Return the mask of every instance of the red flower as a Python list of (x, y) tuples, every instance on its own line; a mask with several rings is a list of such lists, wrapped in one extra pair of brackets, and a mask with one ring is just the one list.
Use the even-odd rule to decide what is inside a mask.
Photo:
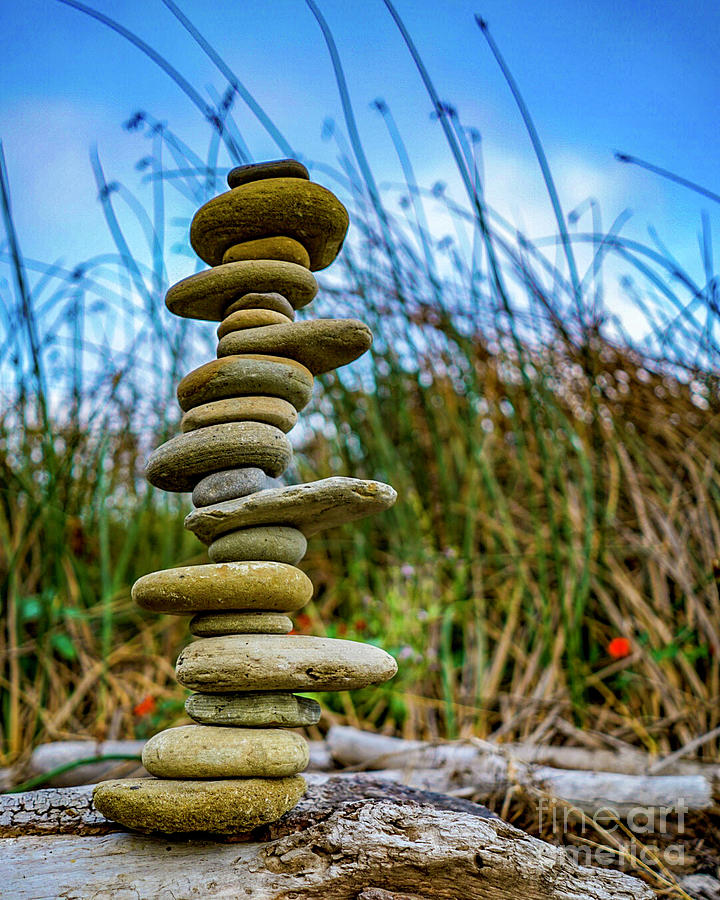
[(148, 695), (134, 707), (133, 712), (136, 717), (141, 717), (149, 714), (155, 711), (156, 707), (156, 703), (154, 697), (150, 695)]
[(311, 618), (308, 614), (304, 613), (299, 613), (296, 618), (296, 628), (301, 632), (306, 632), (311, 628), (312, 622)]
[(632, 651), (632, 646), (630, 640), (624, 637), (615, 637), (609, 642), (607, 649), (608, 654), (614, 659), (621, 659), (630, 655)]
[(362, 632), (367, 629), (367, 622), (363, 619), (359, 617), (354, 623), (355, 630)]

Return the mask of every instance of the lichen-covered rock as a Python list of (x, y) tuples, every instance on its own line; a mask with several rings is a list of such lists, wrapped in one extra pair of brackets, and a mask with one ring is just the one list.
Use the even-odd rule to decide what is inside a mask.
[(275, 260), (244, 260), (213, 267), (188, 277), (173, 285), (167, 293), (165, 301), (170, 312), (183, 317), (221, 322), (234, 300), (250, 293), (278, 293), (289, 301), (294, 309), (298, 309), (310, 303), (317, 293), (318, 285), (312, 273), (304, 267), (290, 262)]
[(316, 724), (320, 720), (321, 712), (320, 704), (312, 699), (284, 692), (263, 691), (254, 692), (219, 694), (192, 693), (185, 701), (185, 709), (189, 716), (199, 723), (227, 726), (256, 727), (302, 727)]
[(320, 270), (330, 265), (341, 249), (349, 224), (347, 210), (334, 194), (322, 186), (302, 178), (278, 177), (244, 183), (210, 200), (197, 211), (191, 223), (190, 240), (194, 250), (209, 266), (221, 265), (225, 251), (234, 244), (271, 236), (284, 235), (298, 241), (309, 253), (311, 270)]
[(178, 385), (177, 398), (184, 413), (197, 406), (219, 400), (241, 396), (267, 395), (284, 399), (297, 410), (304, 408), (310, 400), (314, 383), (312, 375), (306, 367), (294, 360), (268, 355), (251, 354), (225, 357), (211, 361), (197, 368), (184, 377)]
[(182, 614), (204, 611), (249, 610), (292, 611), (302, 607), (310, 600), (313, 590), (312, 582), (301, 570), (285, 563), (265, 561), (215, 563), (166, 569), (147, 574), (136, 581), (132, 589), (132, 598), (142, 608), (159, 612)]
[(220, 537), (208, 547), (208, 554), (213, 562), (222, 562), (238, 560), (273, 560), (296, 565), (305, 555), (307, 548), (307, 540), (300, 530), (287, 526), (257, 526), (231, 532)]
[(199, 637), (208, 637), (239, 633), (261, 633), (284, 634), (289, 633), (292, 629), (292, 621), (288, 616), (267, 611), (247, 612), (233, 610), (225, 613), (198, 613), (190, 620), (189, 629), (192, 635)]
[(283, 236), (274, 236), (247, 241), (233, 245), (224, 252), (222, 262), (227, 263), (247, 259), (268, 259), (283, 260), (310, 268), (310, 258), (306, 249), (297, 241), (291, 238)]
[(275, 821), (296, 804), (305, 792), (306, 784), (301, 775), (282, 778), (252, 778), (194, 781), (145, 778), (114, 780), (102, 782), (93, 790), (93, 801), (96, 809), (107, 818), (128, 827), (147, 832), (179, 833), (204, 832), (219, 834), (237, 834), (249, 831), (257, 826)]
[(309, 760), (309, 752), (306, 740), (298, 733), (284, 729), (260, 729), (231, 728), (209, 725), (194, 724), (169, 728), (151, 737), (143, 748), (142, 761), (148, 772), (158, 777), (174, 778), (284, 777), (298, 774), (306, 768)]
[(224, 335), (218, 344), (217, 357), (240, 354), (266, 354), (293, 359), (303, 364), (314, 375), (322, 374), (352, 362), (368, 350), (372, 343), (372, 334), (367, 325), (357, 319), (313, 319), (305, 321), (232, 331)]
[(284, 432), (269, 424), (251, 421), (213, 424), (177, 435), (157, 448), (148, 459), (145, 475), (151, 484), (166, 491), (181, 492), (192, 491), (199, 481), (209, 474), (233, 467), (258, 467), (272, 477), (277, 477), (286, 469), (292, 457), (292, 448)]
[(351, 641), (302, 635), (230, 635), (200, 640), (189, 645), (181, 652), (176, 665), (177, 680), (187, 688), (205, 693), (270, 690), (291, 691), (333, 691), (354, 690), (391, 679), (397, 671), (397, 663), (388, 653), (373, 645)]
[(387, 509), (393, 505), (397, 497), (395, 490), (384, 483), (344, 477), (333, 477), (303, 484), (267, 489), (245, 497), (196, 509), (185, 518), (185, 526), (202, 541), (209, 544), (221, 535), (237, 529), (260, 525), (287, 525), (295, 527), (309, 537), (325, 528), (337, 526)]
[(297, 422), (297, 411), (289, 402), (280, 397), (258, 396), (241, 396), (212, 401), (192, 408), (184, 415), (180, 423), (181, 431), (186, 432), (212, 425), (240, 421), (252, 421), (264, 423), (279, 429), (285, 433), (289, 432)]

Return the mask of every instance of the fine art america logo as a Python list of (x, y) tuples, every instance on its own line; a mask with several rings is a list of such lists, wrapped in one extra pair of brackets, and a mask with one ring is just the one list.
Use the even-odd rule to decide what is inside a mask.
[[(537, 802), (538, 829), (551, 829), (554, 834), (563, 833), (578, 836), (588, 843), (564, 845), (566, 851), (579, 865), (616, 866), (624, 861), (628, 864), (643, 864), (651, 867), (661, 863), (669, 867), (682, 866), (686, 849), (682, 843), (671, 842), (659, 847), (650, 836), (676, 838), (685, 833), (685, 816), (690, 810), (683, 797), (679, 798), (676, 803), (666, 806), (637, 806), (616, 808), (605, 806), (588, 815), (574, 807), (559, 803), (551, 798), (542, 797)], [(598, 846), (598, 838), (604, 839), (606, 845)], [(616, 847), (610, 845), (616, 838)]]

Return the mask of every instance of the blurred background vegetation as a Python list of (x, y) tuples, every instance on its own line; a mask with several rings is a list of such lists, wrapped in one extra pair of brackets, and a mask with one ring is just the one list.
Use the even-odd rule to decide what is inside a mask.
[[(604, 228), (597, 202), (562, 212), (539, 139), (518, 92), (519, 111), (528, 126), (556, 215), (557, 233), (534, 243), (485, 204), (480, 135), (437, 95), (409, 36), (405, 36), (448, 142), (448, 162), (465, 193), (453, 197), (446, 184), (417, 185), (411, 159), (423, 148), (406, 147), (386, 103), (377, 101), (406, 179), (403, 185), (378, 185), (356, 127), (339, 57), (319, 11), (310, 3), (325, 33), (346, 117), (324, 127), (337, 164), (308, 163), (312, 177), (335, 191), (348, 206), (355, 233), (335, 265), (319, 278), (323, 290), (307, 315), (357, 316), (371, 325), (376, 342), (365, 359), (319, 380), (312, 406), (292, 435), (297, 454), (288, 481), (342, 474), (386, 480), (398, 490), (399, 502), (384, 515), (313, 538), (303, 566), (317, 587), (313, 603), (296, 618), (296, 630), (379, 643), (398, 658), (400, 674), (389, 684), (348, 695), (321, 695), (325, 719), (422, 738), (469, 736), (570, 741), (580, 728), (660, 755), (720, 725), (717, 555), (720, 544), (720, 483), (716, 328), (718, 293), (708, 219), (701, 222), (704, 279), (696, 282), (673, 258), (672, 249), (623, 237), (624, 217)], [(219, 58), (228, 90), (207, 107), (207, 145), (193, 148), (146, 111), (125, 125), (138, 134), (143, 200), (92, 161), (108, 230), (108, 253), (67, 267), (25, 259), (11, 216), (12, 173), (2, 166), (1, 364), (11, 386), (0, 416), (1, 742), (3, 763), (14, 762), (39, 742), (68, 737), (142, 737), (183, 719), (183, 690), (174, 682), (174, 658), (188, 638), (185, 618), (146, 615), (132, 606), (128, 590), (138, 576), (161, 567), (206, 562), (205, 550), (182, 526), (190, 499), (149, 489), (141, 474), (148, 451), (177, 430), (180, 415), (173, 393), (180, 377), (214, 354), (213, 327), (174, 318), (164, 308), (171, 227), (166, 211), (168, 195), (184, 203), (186, 225), (199, 205), (222, 190), (228, 168), (253, 159), (233, 115), (245, 89)], [(283, 156), (294, 154), (276, 125), (253, 108)], [(513, 91), (518, 91), (484, 23), (478, 22)], [(701, 752), (717, 755), (717, 742), (707, 742)]]

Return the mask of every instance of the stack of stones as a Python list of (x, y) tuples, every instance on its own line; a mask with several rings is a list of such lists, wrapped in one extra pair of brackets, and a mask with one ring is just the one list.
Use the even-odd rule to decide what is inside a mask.
[(103, 782), (94, 791), (95, 806), (108, 818), (143, 831), (240, 833), (277, 819), (298, 802), (306, 787), (300, 774), (308, 764), (308, 745), (297, 729), (319, 721), (320, 704), (295, 693), (357, 689), (392, 678), (397, 668), (393, 657), (370, 644), (293, 634), (290, 615), (310, 601), (314, 586), (297, 565), (306, 553), (307, 538), (320, 530), (389, 508), (397, 498), (393, 488), (378, 482), (338, 477), (293, 486), (267, 487), (267, 477), (280, 477), (292, 458), (287, 435), (312, 395), (314, 376), (353, 361), (368, 349), (373, 339), (367, 325), (352, 319), (319, 319), (294, 322), (296, 310), (309, 304), (319, 288), (311, 271), (326, 268), (339, 253), (349, 224), (346, 210), (332, 193), (309, 180), (307, 169), (294, 159), (235, 168), (228, 176), (230, 190), (206, 203), (195, 215), (189, 234), (193, 248), (211, 267), (176, 284), (167, 293), (166, 304), (175, 315), (219, 322), (217, 358), (190, 373), (178, 385), (178, 399), (183, 412), (180, 433), (155, 450), (147, 464), (147, 479), (166, 491), (192, 492), (194, 507), (185, 524), (207, 546), (211, 563), (159, 571), (142, 577), (133, 587), (133, 598), (144, 610), (191, 616), (190, 631), (197, 638), (177, 658), (177, 680), (192, 691), (185, 708), (195, 724), (171, 728), (148, 740), (142, 762), (153, 777)]

